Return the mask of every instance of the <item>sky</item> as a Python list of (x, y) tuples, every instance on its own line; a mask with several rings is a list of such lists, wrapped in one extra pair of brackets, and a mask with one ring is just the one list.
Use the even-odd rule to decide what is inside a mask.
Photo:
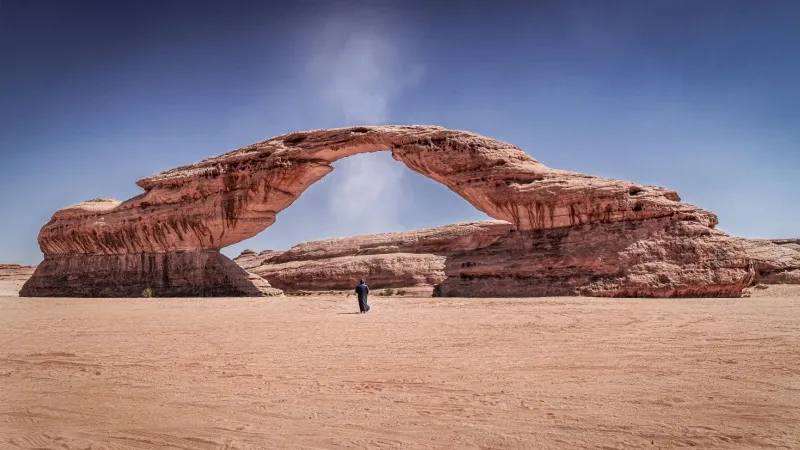
[[(137, 0), (0, 0), (0, 262), (35, 264), (43, 258), (36, 241), (39, 230), (58, 209), (90, 198), (111, 197), (124, 200), (140, 193), (136, 180), (291, 131), (364, 124), (429, 124), (471, 131), (517, 145), (548, 166), (675, 189), (684, 200), (717, 213), (722, 231), (743, 237), (800, 237), (800, 73), (800, 2), (719, 0), (471, 1), (357, 1)], [(420, 228), (488, 218), (444, 186), (411, 171), (384, 152), (349, 157), (334, 164), (335, 170), (310, 188), (262, 234), (222, 250), (231, 257), (243, 250), (283, 249), (308, 240)]]

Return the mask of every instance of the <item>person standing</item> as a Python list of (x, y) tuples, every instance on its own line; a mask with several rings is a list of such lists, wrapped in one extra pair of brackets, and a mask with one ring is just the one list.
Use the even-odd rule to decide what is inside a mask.
[(357, 295), (360, 313), (364, 313), (369, 312), (370, 308), (368, 304), (368, 296), (369, 288), (362, 278), (354, 290)]

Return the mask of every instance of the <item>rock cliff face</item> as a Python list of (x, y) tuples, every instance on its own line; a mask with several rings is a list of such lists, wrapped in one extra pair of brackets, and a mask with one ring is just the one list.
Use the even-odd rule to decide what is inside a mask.
[(800, 239), (755, 239), (733, 238), (732, 245), (746, 253), (753, 261), (756, 272), (756, 282), (767, 284), (800, 284)]
[[(452, 296), (512, 297), (517, 296), (563, 296), (574, 295), (627, 297), (648, 296), (719, 296), (721, 292), (733, 297), (751, 283), (800, 283), (800, 247), (791, 240), (759, 240), (736, 238), (694, 223), (672, 222), (657, 219), (649, 221), (618, 222), (550, 230), (516, 231), (500, 222), (481, 222), (415, 231), (308, 242), (284, 251), (244, 252), (234, 260), (244, 268), (265, 278), (285, 292), (349, 290), (359, 278), (366, 278), (372, 288), (401, 288), (428, 287), (430, 294)], [(420, 235), (434, 237), (456, 229), (486, 237), (469, 247), (459, 247), (441, 239), (438, 246), (396, 244)]]
[(150, 288), (158, 297), (239, 296), (259, 296), (282, 295), (280, 290), (272, 288), (266, 280), (248, 272), (217, 251), (206, 251), (111, 255), (82, 255), (75, 257), (46, 258), (38, 267), (33, 277), (26, 283), (20, 292), (20, 296), (39, 297), (142, 297), (145, 289)]
[(430, 287), (430, 292), (445, 279), (445, 261), (449, 255), (485, 247), (507, 236), (513, 227), (505, 221), (485, 221), (450, 225), (437, 228), (308, 242), (293, 247), (286, 251), (244, 252), (233, 260), (247, 270), (268, 280), (274, 286), (287, 292), (308, 291), (351, 290), (360, 278), (366, 278), (371, 288)]
[[(716, 215), (681, 201), (673, 190), (548, 168), (515, 146), (468, 132), (429, 126), (376, 126), (310, 131), (283, 135), (188, 166), (180, 167), (137, 182), (145, 192), (124, 202), (108, 199), (91, 200), (56, 212), (40, 232), (38, 241), (46, 259), (23, 289), (21, 295), (49, 295), (129, 296), (148, 283), (166, 295), (235, 295), (274, 294), (266, 280), (255, 280), (236, 271), (236, 266), (223, 264), (219, 250), (261, 232), (275, 221), (276, 214), (291, 205), (304, 190), (332, 170), (330, 163), (353, 154), (386, 150), (412, 170), (440, 182), (490, 216), (508, 222), (516, 232), (506, 244), (498, 241), (481, 248), (464, 249), (464, 253), (485, 251), (503, 245), (521, 245), (530, 238), (548, 248), (547, 237), (570, 243), (564, 249), (579, 252), (578, 238), (612, 235), (619, 229), (635, 228), (639, 241), (628, 241), (629, 259), (603, 253), (617, 247), (596, 248), (593, 254), (609, 263), (592, 263), (578, 255), (573, 267), (607, 265), (618, 273), (614, 279), (558, 278), (575, 292), (591, 284), (588, 292), (645, 296), (684, 295), (735, 296), (754, 274), (752, 266), (732, 262), (721, 237), (713, 240)], [(534, 295), (542, 290), (533, 280), (478, 273), (477, 266), (453, 266), (448, 258), (443, 289), (463, 295), (483, 295), (493, 289), (516, 295)], [(695, 258), (689, 266), (682, 267), (683, 257), (665, 250), (673, 276), (638, 278), (639, 271), (631, 275), (623, 265), (633, 260), (640, 266), (664, 263), (662, 252), (636, 248), (659, 246), (694, 250)], [(505, 262), (505, 275), (527, 265), (511, 252), (512, 259)], [(544, 291), (567, 292), (566, 287)], [(404, 264), (395, 259), (384, 264)], [(561, 237), (575, 235), (575, 241)]]
[(131, 254), (220, 249), (255, 235), (272, 224), (277, 213), (292, 204), (306, 188), (333, 170), (330, 163), (353, 154), (389, 150), (396, 159), (415, 171), (442, 183), (493, 218), (508, 221), (521, 230), (561, 228), (588, 223), (636, 220), (664, 217), (701, 223), (713, 227), (717, 222), (716, 215), (681, 202), (677, 194), (669, 190), (548, 168), (515, 146), (467, 132), (424, 126), (385, 126), (325, 130), (284, 135), (187, 166), (180, 167), (139, 181), (144, 193), (124, 202), (108, 199), (90, 200), (58, 211), (40, 232), (39, 243), (45, 256), (89, 254)]
[(730, 238), (723, 233), (693, 222), (671, 221), (667, 219), (652, 219), (645, 221), (616, 222), (548, 230), (528, 230), (514, 232), (505, 239), (485, 248), (455, 255), (447, 260), (445, 271), (447, 277), (441, 287), (442, 295), (461, 296), (466, 290), (481, 296), (555, 296), (578, 295), (616, 297), (735, 297), (754, 280), (756, 272), (746, 253), (729, 245)]

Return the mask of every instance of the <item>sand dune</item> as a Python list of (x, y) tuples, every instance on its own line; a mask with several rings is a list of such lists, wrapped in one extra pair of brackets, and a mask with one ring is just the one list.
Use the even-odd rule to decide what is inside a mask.
[(136, 449), (147, 448), (640, 448), (703, 447), (707, 448), (800, 447), (800, 298), (794, 290), (793, 297), (689, 300), (625, 300), (582, 298), (513, 299), (399, 299), (374, 297), (371, 314), (357, 315), (354, 298), (319, 297), (248, 299), (40, 299), (6, 298), (0, 300), (0, 448)]

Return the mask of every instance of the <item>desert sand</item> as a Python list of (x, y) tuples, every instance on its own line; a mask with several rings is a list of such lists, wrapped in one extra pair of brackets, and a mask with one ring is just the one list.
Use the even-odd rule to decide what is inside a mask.
[(372, 312), (361, 316), (352, 297), (302, 297), (186, 299), (68, 299), (0, 298), (0, 448), (134, 449), (149, 448), (640, 448), (702, 447), (707, 448), (800, 447), (800, 296), (797, 287), (777, 286), (753, 291), (750, 299), (641, 299), (549, 298), (543, 299), (371, 298)]

